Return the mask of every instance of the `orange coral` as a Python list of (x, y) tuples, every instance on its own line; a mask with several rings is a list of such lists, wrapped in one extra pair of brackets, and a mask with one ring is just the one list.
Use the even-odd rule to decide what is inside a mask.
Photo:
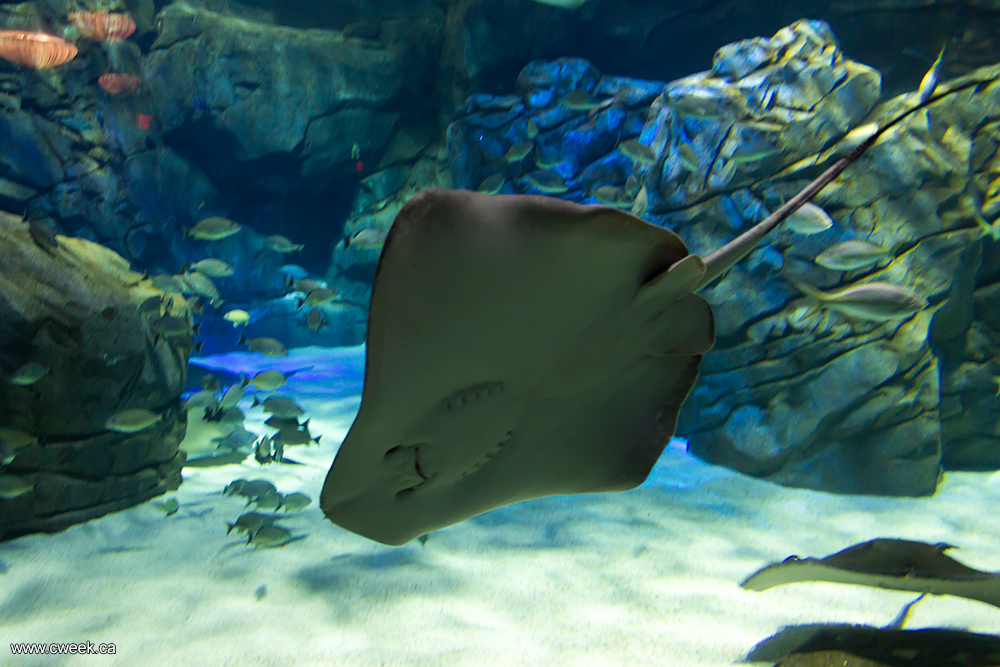
[(142, 78), (136, 75), (124, 73), (109, 73), (101, 75), (98, 79), (98, 84), (111, 95), (117, 95), (123, 93), (130, 93), (137, 89), (142, 82)]
[(42, 33), (21, 31), (0, 31), (0, 58), (13, 63), (37, 69), (43, 69), (55, 67), (71, 60), (75, 57), (78, 51), (76, 46), (58, 37)]
[(85, 11), (73, 11), (68, 16), (68, 21), (78, 29), (83, 36), (94, 40), (112, 43), (124, 40), (133, 34), (136, 28), (136, 24), (127, 14), (117, 13)]

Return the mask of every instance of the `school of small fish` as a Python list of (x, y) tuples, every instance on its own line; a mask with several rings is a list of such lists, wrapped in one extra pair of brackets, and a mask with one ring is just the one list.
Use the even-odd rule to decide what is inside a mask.
[(231, 482), (222, 492), (225, 496), (246, 498), (245, 510), (253, 503), (255, 509), (243, 513), (231, 523), (227, 523), (227, 535), (233, 532), (244, 534), (247, 539), (246, 544), (259, 548), (275, 548), (284, 546), (305, 536), (295, 536), (289, 528), (278, 525), (279, 511), (288, 514), (301, 512), (313, 502), (309, 496), (300, 492), (295, 492), (284, 495), (278, 492), (276, 487), (270, 481), (263, 479), (246, 480), (242, 477)]

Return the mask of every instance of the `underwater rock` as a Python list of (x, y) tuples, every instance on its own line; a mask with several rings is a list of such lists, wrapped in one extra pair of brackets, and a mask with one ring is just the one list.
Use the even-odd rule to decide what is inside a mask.
[[(698, 457), (780, 483), (846, 493), (921, 495), (934, 493), (944, 462), (999, 469), (997, 386), (988, 379), (1000, 373), (993, 351), (1000, 336), (992, 292), (981, 292), (974, 312), (925, 309), (911, 319), (878, 324), (823, 311), (812, 312), (793, 282), (835, 289), (860, 280), (891, 282), (939, 304), (971, 273), (978, 276), (954, 302), (972, 301), (972, 290), (1000, 281), (1000, 253), (987, 243), (988, 270), (963, 259), (962, 250), (978, 238), (1000, 236), (1000, 199), (995, 210), (986, 204), (1000, 193), (1000, 124), (983, 122), (1000, 98), (999, 85), (977, 93), (961, 92), (901, 124), (816, 199), (834, 221), (829, 230), (808, 237), (788, 231), (768, 246), (759, 248), (704, 294), (716, 311), (717, 344), (703, 364), (701, 378), (685, 405), (678, 430)], [(526, 192), (527, 175), (544, 168), (565, 180), (569, 191), (557, 196), (583, 203), (604, 203), (629, 208), (640, 186), (648, 186), (648, 219), (678, 232), (694, 251), (714, 246), (765, 217), (849, 149), (853, 130), (887, 119), (915, 102), (915, 92), (879, 104), (881, 75), (874, 69), (847, 59), (826, 23), (800, 20), (770, 37), (750, 40), (719, 49), (713, 70), (666, 84), (616, 80), (615, 93), (589, 62), (568, 59), (530, 64), (518, 79), (519, 100), (477, 98), (448, 129), (450, 165), (457, 186), (474, 189), (489, 178), (503, 177), (500, 192)], [(948, 377), (957, 364), (941, 346), (931, 347), (931, 326), (965, 342), (969, 328), (981, 327), (976, 385), (948, 397)], [(858, 271), (832, 271), (815, 264), (816, 256), (839, 243), (858, 238), (889, 250), (885, 260)], [(619, 144), (606, 148), (607, 133), (646, 146), (655, 157), (645, 162)], [(504, 160), (507, 150), (527, 140), (534, 148), (524, 161)], [(997, 73), (996, 66), (972, 73), (981, 78)], [(972, 162), (973, 190), (966, 188)], [(660, 87), (657, 97), (642, 95)]]
[[(1000, 458), (996, 437), (1000, 399), (993, 377), (1000, 374), (995, 352), (1000, 332), (989, 304), (989, 285), (1000, 269), (992, 244), (985, 242), (982, 262), (974, 257), (978, 238), (990, 236), (975, 221), (975, 195), (969, 193), (967, 173), (973, 172), (973, 191), (987, 192), (994, 151), (990, 126), (982, 123), (987, 107), (1000, 101), (995, 85), (976, 95), (956, 94), (929, 109), (930, 127), (915, 117), (866, 154), (840, 184), (821, 192), (818, 199), (834, 218), (835, 227), (821, 235), (789, 238), (782, 244), (786, 267), (782, 276), (753, 273), (739, 266), (707, 296), (716, 308), (721, 348), (706, 357), (702, 378), (685, 407), (679, 429), (698, 456), (781, 483), (842, 492), (905, 495), (933, 494), (942, 468), (998, 469)], [(914, 287), (922, 296), (945, 305), (897, 325), (876, 327), (834, 315), (810, 314), (789, 286), (791, 281), (833, 286), (852, 284), (858, 276)], [(891, 250), (894, 260), (855, 272), (830, 271), (814, 264), (817, 255), (840, 241), (862, 238)], [(760, 301), (775, 293), (774, 315), (759, 318), (760, 302), (749, 308), (733, 297), (752, 283)], [(774, 205), (801, 183), (793, 171), (760, 194)], [(865, 122), (880, 122), (909, 102), (907, 95), (882, 104)], [(838, 151), (827, 149), (814, 168), (821, 169), (837, 158)], [(996, 66), (973, 73), (980, 78), (1000, 73)]]
[[(340, 299), (354, 306), (349, 314), (339, 314), (331, 323), (342, 321), (351, 322), (343, 339), (352, 340), (356, 329), (356, 311), (360, 306), (362, 320), (367, 321), (367, 309), (371, 297), (372, 285), (386, 235), (401, 207), (414, 194), (430, 187), (453, 187), (443, 147), (430, 147), (413, 164), (392, 166), (360, 180), (361, 187), (340, 238), (334, 246), (328, 280), (340, 292)], [(364, 327), (362, 322), (361, 333), (363, 338)]]
[[(179, 485), (182, 457), (177, 450), (186, 425), (179, 398), (185, 384), (188, 356), (191, 350), (190, 315), (183, 301), (174, 301), (165, 315), (187, 325), (160, 335), (154, 332), (156, 316), (145, 315), (139, 306), (149, 298), (162, 294), (113, 251), (82, 239), (33, 234), (25, 221), (0, 213), (0, 394), (0, 427), (31, 435), (31, 444), (19, 449), (0, 475), (14, 475), (32, 485), (29, 492), (0, 501), (0, 539), (31, 532), (61, 530), (69, 525), (137, 504)], [(107, 430), (105, 423), (114, 413), (142, 407), (161, 416), (153, 425), (129, 434)], [(23, 381), (11, 382), (15, 370), (33, 367), (46, 370)]]
[[(490, 175), (499, 174), (512, 184), (535, 169), (552, 170), (565, 180), (580, 178), (578, 190), (585, 195), (602, 186), (624, 186), (629, 174), (648, 185), (650, 211), (690, 207), (718, 192), (753, 183), (798, 160), (818, 152), (859, 123), (879, 100), (881, 76), (877, 71), (844, 58), (828, 25), (822, 22), (801, 20), (768, 38), (757, 38), (719, 49), (713, 70), (665, 84), (602, 76), (589, 62), (576, 58), (532, 62), (521, 71), (517, 82), (518, 98), (491, 98), (482, 94), (471, 97), (447, 131), (455, 185), (473, 190)], [(650, 158), (639, 160), (630, 151), (614, 149), (636, 142), (649, 151)], [(509, 160), (510, 150), (528, 141), (534, 146), (524, 159)], [(707, 202), (704, 214), (728, 214), (719, 202)], [(620, 162), (615, 181), (589, 179), (608, 177), (612, 163)], [(750, 213), (755, 222), (768, 212), (762, 205)], [(864, 194), (877, 195), (873, 185), (865, 180)], [(594, 173), (593, 168), (600, 160), (605, 166)]]
[(0, 154), (0, 168), (6, 178), (25, 186), (36, 188), (49, 188), (62, 178), (63, 164), (70, 154), (68, 139), (59, 127), (26, 111), (17, 111), (0, 114), (0, 142), (5, 148)]
[(517, 80), (519, 96), (500, 107), (485, 103), (482, 94), (469, 101), (448, 129), (448, 147), (452, 176), (457, 187), (475, 190), (490, 177), (502, 177), (506, 183), (499, 192), (538, 192), (536, 173), (553, 174), (564, 181), (577, 201), (583, 201), (602, 185), (624, 186), (628, 176), (636, 168), (633, 159), (618, 149), (619, 145), (637, 137), (642, 132), (647, 106), (661, 88), (657, 84), (620, 77), (603, 77), (587, 60), (564, 58), (549, 62), (536, 61), (524, 67)]
[[(357, 143), (362, 156), (379, 155), (402, 126), (424, 114), (433, 120), (430, 103), (419, 91), (431, 82), (436, 25), (430, 18), (412, 19), (404, 25), (382, 26), (383, 43), (350, 40), (335, 31), (302, 30), (248, 21), (173, 3), (158, 13), (159, 33), (147, 60), (146, 77), (152, 95), (154, 114), (172, 145), (188, 153), (193, 161), (213, 178), (244, 178), (253, 183), (266, 183), (269, 191), (304, 188), (300, 181), (319, 179), (324, 183), (355, 171), (352, 147)], [(202, 98), (205, 108), (196, 108), (196, 98)], [(200, 150), (197, 146), (212, 145), (212, 151)], [(297, 183), (286, 182), (295, 175)]]
[[(828, 25), (820, 21), (799, 21), (779, 31), (769, 39), (757, 38), (718, 50), (713, 70), (671, 82), (650, 109), (651, 122), (642, 132), (663, 142), (667, 158), (658, 176), (657, 198), (673, 209), (688, 206), (718, 191), (752, 183), (808, 155), (814, 154), (856, 125), (880, 99), (880, 73), (844, 57)], [(700, 147), (703, 158), (681, 169), (683, 146)]]

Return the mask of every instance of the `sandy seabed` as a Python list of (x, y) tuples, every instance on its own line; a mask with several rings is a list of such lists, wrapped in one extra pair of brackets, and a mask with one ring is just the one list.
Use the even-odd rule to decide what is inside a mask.
[[(185, 469), (177, 514), (167, 517), (152, 502), (50, 535), (31, 536), (0, 544), (0, 665), (286, 666), (595, 665), (719, 666), (742, 662), (753, 646), (786, 626), (810, 623), (889, 624), (916, 595), (825, 583), (793, 584), (762, 592), (743, 591), (737, 584), (761, 566), (794, 554), (820, 557), (877, 536), (956, 544), (951, 555), (977, 569), (1000, 571), (1000, 474), (948, 473), (935, 497), (920, 499), (846, 497), (780, 487), (700, 462), (676, 446), (669, 446), (646, 483), (632, 492), (544, 499), (501, 509), (431, 534), (426, 542), (386, 548), (330, 524), (315, 505), (279, 521), (303, 538), (274, 550), (249, 547), (226, 527), (244, 511), (244, 500), (219, 493), (228, 482), (238, 477), (270, 479), (282, 493), (301, 491), (317, 500), (326, 472), (359, 404), (363, 348), (335, 350), (303, 349), (278, 362), (240, 353), (199, 361), (238, 372), (313, 367), (293, 377), (284, 391), (306, 407), (313, 433), (323, 433), (321, 446), (291, 448), (290, 455), (304, 464), (259, 466), (252, 458), (240, 465)], [(913, 607), (906, 628), (951, 627), (1000, 635), (1000, 608), (956, 598), (934, 596)], [(13, 656), (8, 642), (82, 642), (115, 643), (116, 656)], [(247, 428), (264, 434), (263, 414), (248, 409)]]

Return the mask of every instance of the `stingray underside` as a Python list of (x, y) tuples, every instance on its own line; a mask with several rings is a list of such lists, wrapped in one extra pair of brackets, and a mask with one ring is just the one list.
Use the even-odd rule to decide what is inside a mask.
[(359, 413), (336, 457), (324, 485), (320, 504), (329, 519), (349, 530), (386, 544), (400, 544), (430, 531), (508, 504), (549, 495), (624, 490), (642, 483), (674, 432), (678, 411), (695, 382), (699, 361), (715, 340), (711, 307), (692, 290), (704, 274), (704, 265), (675, 234), (617, 210), (531, 196), (490, 196), (463, 191), (429, 190), (415, 197), (401, 210), (386, 241), (375, 281), (370, 311), (364, 388)]

